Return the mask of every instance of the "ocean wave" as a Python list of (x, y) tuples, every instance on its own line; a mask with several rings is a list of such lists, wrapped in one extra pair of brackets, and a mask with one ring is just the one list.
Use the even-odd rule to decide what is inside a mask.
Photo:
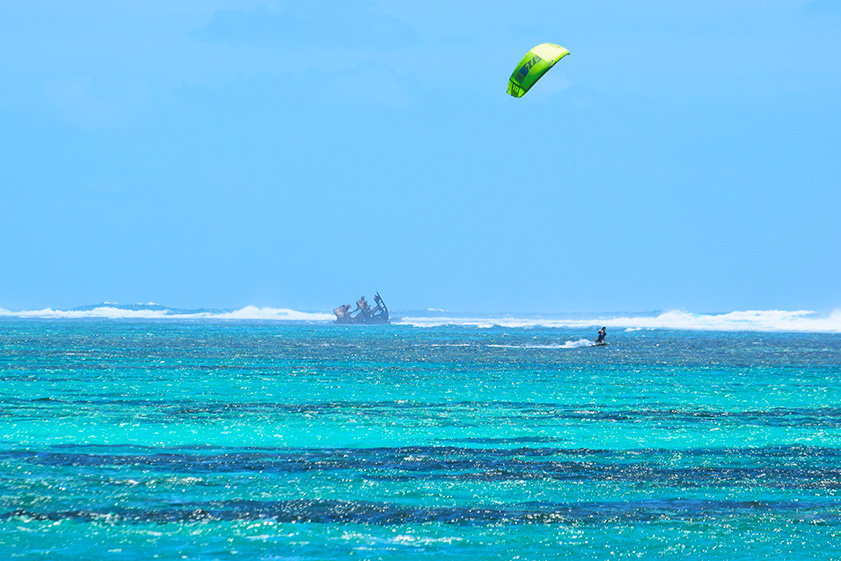
[(404, 317), (395, 323), (420, 327), (459, 326), (479, 328), (501, 327), (508, 328), (590, 328), (602, 326), (630, 331), (662, 329), (718, 331), (807, 332), (841, 333), (841, 310), (825, 316), (811, 311), (751, 310), (714, 314), (700, 314), (683, 311), (671, 311), (640, 315), (606, 314), (594, 314), (589, 317), (553, 317), (549, 318), (511, 317), (490, 318), (486, 317)]
[(126, 307), (110, 303), (101, 305), (69, 310), (57, 310), (50, 308), (35, 310), (11, 311), (0, 308), (0, 317), (38, 318), (45, 319), (178, 319), (243, 320), (308, 321), (321, 322), (333, 320), (333, 314), (317, 312), (303, 312), (285, 308), (274, 308), (249, 306), (236, 310), (214, 310), (206, 311), (174, 310), (158, 305), (141, 305)]
[[(513, 315), (437, 313), (431, 309), (416, 315), (408, 314), (401, 317), (392, 317), (392, 324), (419, 328), (452, 327), (467, 327), (483, 329), (500, 328), (526, 329), (538, 328), (589, 329), (603, 326), (628, 332), (643, 330), (677, 330), (783, 332), (841, 333), (841, 310), (828, 314), (821, 314), (811, 311), (756, 310), (701, 314), (675, 310), (671, 311), (633, 314), (618, 313), (562, 315)], [(155, 303), (127, 305), (108, 302), (69, 310), (48, 308), (33, 310), (11, 311), (0, 307), (0, 317), (55, 319), (223, 320), (298, 321), (327, 323), (333, 321), (334, 314), (326, 312), (306, 312), (285, 308), (258, 307), (251, 305), (235, 310), (202, 309), (198, 310), (174, 309)], [(566, 344), (576, 346), (584, 344), (578, 341), (571, 341)]]

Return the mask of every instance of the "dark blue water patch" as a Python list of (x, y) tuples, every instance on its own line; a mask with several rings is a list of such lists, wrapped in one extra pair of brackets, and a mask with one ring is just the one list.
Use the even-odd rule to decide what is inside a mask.
[(440, 439), (441, 444), (452, 444), (456, 443), (474, 445), (509, 445), (536, 444), (548, 444), (569, 442), (570, 439), (565, 437), (545, 436), (524, 436), (520, 437), (512, 437), (508, 438), (500, 437), (476, 437), (454, 438)]
[(396, 502), (380, 502), (325, 500), (308, 500), (258, 501), (246, 500), (187, 502), (178, 505), (143, 508), (107, 508), (46, 511), (29, 509), (16, 509), (0, 514), (0, 520), (73, 521), (112, 524), (159, 524), (193, 522), (270, 520), (286, 523), (393, 525), (436, 523), (460, 525), (585, 524), (673, 521), (694, 522), (757, 516), (784, 519), (786, 523), (822, 523), (836, 526), (841, 524), (841, 500), (783, 501), (745, 501), (688, 499), (672, 498), (635, 501), (585, 502), (581, 503), (537, 502), (510, 505), (505, 507), (461, 506), (440, 507), (401, 504)]
[(481, 481), (546, 481), (638, 483), (672, 488), (735, 487), (755, 487), (785, 489), (808, 489), (830, 492), (841, 488), (841, 450), (803, 447), (779, 447), (755, 449), (712, 449), (681, 451), (654, 450), (612, 451), (520, 447), (508, 449), (494, 448), (426, 447), (243, 450), (193, 449), (112, 449), (105, 447), (83, 451), (71, 446), (40, 451), (26, 450), (0, 452), (0, 462), (70, 469), (76, 472), (94, 473), (99, 470), (129, 470), (184, 475), (213, 474), (259, 474), (263, 477), (285, 477), (291, 474), (334, 474), (344, 477), (397, 482), (416, 480)]
[(238, 403), (191, 400), (164, 400), (120, 397), (71, 399), (48, 396), (30, 398), (7, 397), (0, 400), (0, 417), (13, 417), (27, 414), (48, 415), (49, 406), (82, 406), (104, 410), (109, 409), (130, 408), (133, 416), (151, 413), (176, 418), (181, 421), (217, 419), (248, 414), (356, 414), (381, 410), (399, 411), (403, 418), (426, 417), (437, 411), (497, 409), (499, 417), (515, 415), (523, 421), (534, 418), (576, 421), (610, 421), (622, 423), (662, 423), (682, 426), (723, 422), (749, 426), (833, 429), (841, 427), (841, 407), (779, 407), (766, 410), (731, 411), (679, 409), (617, 409), (584, 405), (564, 405), (548, 402), (470, 401), (436, 402), (404, 400), (394, 401), (342, 401), (299, 403), (255, 402)]

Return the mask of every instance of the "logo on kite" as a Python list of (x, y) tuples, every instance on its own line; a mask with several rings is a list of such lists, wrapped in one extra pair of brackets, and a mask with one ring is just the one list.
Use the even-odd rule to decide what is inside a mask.
[(530, 60), (521, 67), (517, 73), (517, 82), (522, 84), (522, 80), (528, 75), (529, 71), (537, 62), (542, 60), (538, 55), (534, 55)]
[(526, 94), (537, 81), (562, 58), (570, 54), (568, 50), (558, 45), (545, 43), (532, 48), (516, 67), (509, 80), (507, 92), (514, 97), (521, 97)]

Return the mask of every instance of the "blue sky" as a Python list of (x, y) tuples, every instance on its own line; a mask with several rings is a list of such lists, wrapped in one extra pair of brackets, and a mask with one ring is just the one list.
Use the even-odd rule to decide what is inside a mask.
[[(830, 311), (841, 305), (841, 5), (828, 1), (767, 0), (534, 2), (362, 0), (258, 2), (242, 1), (51, 2), (35, 0), (0, 4), (0, 264), (0, 308), (72, 307), (104, 301), (162, 303), (177, 307), (237, 307), (250, 305), (321, 311), (379, 289), (392, 308), (522, 312), (776, 309)], [(521, 100), (505, 95), (508, 76), (529, 48), (543, 42), (559, 43), (572, 52)]]

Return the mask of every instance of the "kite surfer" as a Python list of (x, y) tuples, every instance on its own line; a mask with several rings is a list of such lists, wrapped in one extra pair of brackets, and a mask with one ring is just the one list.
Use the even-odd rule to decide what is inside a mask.
[(598, 332), (598, 334), (597, 338), (595, 342), (596, 345), (606, 345), (605, 339), (606, 335), (606, 327), (602, 327)]

